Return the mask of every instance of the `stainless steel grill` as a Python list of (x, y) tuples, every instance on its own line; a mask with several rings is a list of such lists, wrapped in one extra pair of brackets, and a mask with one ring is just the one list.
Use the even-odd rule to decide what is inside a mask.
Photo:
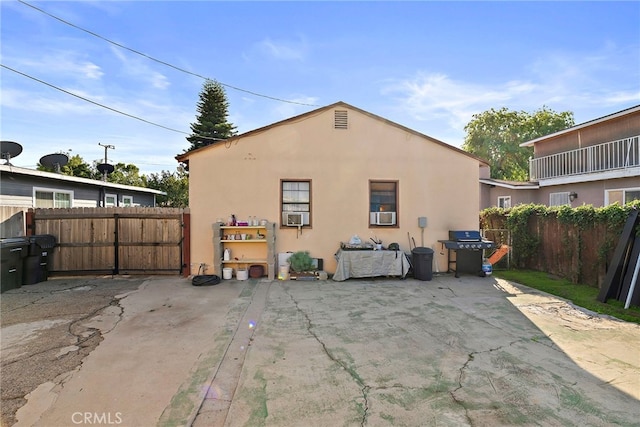
[(494, 247), (494, 242), (482, 238), (481, 231), (457, 230), (455, 231), (449, 231), (449, 240), (438, 240), (448, 251), (448, 271), (455, 273), (455, 277), (459, 277), (459, 273), (463, 273), (476, 274), (480, 276), (484, 276), (482, 266), (485, 249), (490, 249)]

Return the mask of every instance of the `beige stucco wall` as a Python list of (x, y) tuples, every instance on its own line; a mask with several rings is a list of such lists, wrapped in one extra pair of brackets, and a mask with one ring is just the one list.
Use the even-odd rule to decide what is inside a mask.
[[(396, 241), (404, 251), (410, 251), (407, 232), (414, 237), (418, 246), (422, 245), (421, 230), (418, 226), (418, 217), (427, 216), (428, 225), (424, 232), (424, 246), (435, 247), (438, 264), (433, 267), (445, 270), (446, 258), (440, 255), (439, 239), (447, 239), (449, 229), (478, 229), (479, 192), (478, 187), (478, 160), (453, 149), (357, 110), (349, 109), (349, 130), (334, 130), (334, 108), (294, 121), (288, 121), (270, 128), (192, 153), (189, 158), (190, 183), (191, 235), (191, 273), (196, 274), (200, 263), (206, 263), (209, 274), (213, 273), (212, 223), (219, 218), (226, 220), (232, 212), (241, 220), (253, 215), (276, 223), (276, 252), (308, 250), (313, 257), (323, 258), (326, 272), (334, 273), (336, 264), (333, 256), (342, 241), (347, 241), (356, 233), (366, 242), (372, 235), (382, 239), (385, 245)], [(296, 228), (280, 228), (280, 180), (312, 179), (312, 227), (299, 234)], [(399, 188), (398, 228), (369, 228), (369, 184), (369, 180), (397, 180)]]

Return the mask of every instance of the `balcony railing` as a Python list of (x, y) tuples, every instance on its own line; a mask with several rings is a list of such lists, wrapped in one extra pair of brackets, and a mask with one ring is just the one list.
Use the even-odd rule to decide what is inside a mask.
[(530, 159), (530, 180), (537, 180), (616, 170), (640, 166), (640, 135), (628, 138), (614, 141), (537, 158)]

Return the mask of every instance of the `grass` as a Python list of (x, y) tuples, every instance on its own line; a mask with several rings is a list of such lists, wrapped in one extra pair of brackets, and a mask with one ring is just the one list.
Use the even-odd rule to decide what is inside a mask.
[(639, 324), (640, 324), (640, 307), (632, 306), (628, 309), (624, 309), (624, 303), (610, 298), (606, 303), (602, 303), (597, 300), (599, 289), (590, 286), (578, 284), (572, 284), (570, 281), (553, 276), (543, 272), (523, 270), (494, 270), (493, 275), (500, 278), (518, 283), (568, 300), (578, 306), (597, 313), (609, 315), (618, 319)]

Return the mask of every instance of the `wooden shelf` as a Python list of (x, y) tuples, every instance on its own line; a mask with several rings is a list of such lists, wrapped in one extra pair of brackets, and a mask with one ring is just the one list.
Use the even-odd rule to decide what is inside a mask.
[[(274, 280), (275, 272), (275, 224), (269, 221), (266, 225), (229, 226), (218, 223), (213, 223), (214, 270), (218, 274), (222, 274), (223, 266), (237, 266), (237, 268), (246, 268), (252, 264), (257, 264), (266, 266), (265, 273), (270, 280)], [(225, 250), (226, 245), (232, 252), (232, 259), (227, 261), (223, 260), (223, 254)], [(247, 234), (253, 238), (243, 240), (239, 239), (241, 234)], [(246, 258), (235, 259), (234, 257), (242, 254), (246, 253)], [(225, 239), (225, 236), (235, 236), (233, 240)], [(245, 243), (252, 245), (244, 246)], [(257, 238), (259, 234), (261, 238)]]
[(266, 264), (268, 263), (266, 259), (239, 259), (241, 260), (236, 260), (222, 261), (223, 264)]

